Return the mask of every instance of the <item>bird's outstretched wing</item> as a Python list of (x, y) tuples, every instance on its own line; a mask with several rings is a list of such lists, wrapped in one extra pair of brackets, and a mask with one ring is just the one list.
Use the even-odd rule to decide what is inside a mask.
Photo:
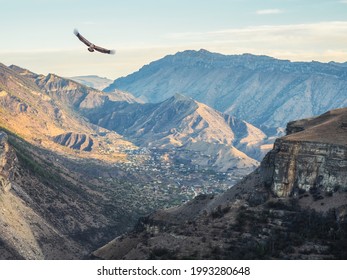
[(107, 49), (94, 45), (94, 49), (97, 51), (104, 53), (111, 54), (115, 54), (115, 52), (116, 51)]
[(115, 54), (115, 52), (114, 50), (110, 50), (102, 47), (97, 46), (93, 44), (80, 34), (77, 29), (74, 29), (74, 33), (78, 38), (81, 41), (88, 46), (91, 50), (91, 51), (95, 50), (100, 52), (102, 53), (111, 54)]
[(74, 33), (78, 38), (78, 39), (88, 46), (88, 47), (92, 45), (92, 43), (90, 42), (79, 33), (77, 29), (74, 29)]

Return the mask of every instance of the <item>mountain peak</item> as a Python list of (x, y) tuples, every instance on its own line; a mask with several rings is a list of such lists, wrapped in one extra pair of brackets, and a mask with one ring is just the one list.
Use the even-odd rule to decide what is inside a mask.
[(182, 53), (190, 55), (194, 54), (197, 55), (209, 55), (216, 54), (214, 53), (202, 48), (203, 49), (197, 50), (199, 51), (195, 50), (187, 50), (182, 52)]
[(193, 99), (184, 95), (179, 93), (175, 93), (175, 95), (173, 97), (174, 100), (179, 101), (187, 101), (196, 102)]
[(171, 98), (169, 98), (161, 103), (163, 108), (176, 108), (173, 110), (180, 112), (180, 114), (189, 114), (193, 112), (199, 108), (199, 106), (198, 102), (191, 98), (179, 93), (174, 94)]
[(162, 108), (165, 111), (170, 108), (175, 112), (179, 112), (179, 117), (181, 117), (184, 115), (188, 115), (198, 109), (199, 106), (197, 102), (191, 98), (179, 93), (175, 93), (171, 98), (169, 98), (162, 102), (158, 103), (158, 106)]
[(203, 49), (201, 49), (197, 52), (202, 53), (212, 53), (207, 50), (202, 48)]

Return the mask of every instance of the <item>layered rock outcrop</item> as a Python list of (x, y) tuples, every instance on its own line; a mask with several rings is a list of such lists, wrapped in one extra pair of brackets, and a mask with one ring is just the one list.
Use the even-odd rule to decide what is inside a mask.
[(264, 182), (270, 186), (273, 193), (280, 197), (294, 196), (301, 192), (309, 191), (316, 188), (323, 192), (335, 192), (340, 189), (347, 190), (347, 178), (346, 174), (347, 166), (347, 130), (345, 126), (347, 122), (347, 108), (335, 110), (330, 111), (317, 118), (307, 119), (289, 123), (287, 129), (287, 136), (276, 140), (273, 150), (266, 156), (261, 165), (261, 172), (264, 177)]
[(262, 165), (268, 176), (265, 180), (271, 184), (272, 191), (279, 197), (285, 197), (298, 194), (299, 190), (308, 191), (315, 187), (320, 189), (325, 192), (331, 192), (341, 188), (346, 189), (347, 185), (347, 176), (346, 178), (347, 163), (346, 156), (347, 150), (346, 146), (321, 143), (303, 142), (297, 142), (282, 140), (277, 140), (273, 150), (267, 156)]

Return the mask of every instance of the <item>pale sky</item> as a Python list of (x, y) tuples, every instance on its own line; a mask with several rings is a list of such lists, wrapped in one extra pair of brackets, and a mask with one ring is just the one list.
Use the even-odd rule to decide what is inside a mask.
[[(49, 0), (0, 0), (0, 63), (7, 65), (14, 64), (40, 74), (54, 73), (66, 77), (93, 74), (113, 79), (130, 74), (143, 66), (166, 55), (189, 49), (198, 50), (202, 48), (214, 52), (225, 54), (238, 54), (247, 53), (268, 55), (273, 57), (295, 61), (332, 61), (343, 62), (347, 61), (347, 0), (142, 0)], [(73, 34), (74, 27), (89, 40), (97, 45), (116, 50), (115, 56), (88, 52), (86, 47)]]

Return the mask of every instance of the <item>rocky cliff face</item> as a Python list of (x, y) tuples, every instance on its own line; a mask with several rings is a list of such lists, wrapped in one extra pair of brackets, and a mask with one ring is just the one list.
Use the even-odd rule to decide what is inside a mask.
[(264, 180), (271, 185), (272, 192), (280, 197), (287, 197), (293, 195), (297, 195), (301, 192), (309, 191), (313, 189), (318, 189), (323, 193), (327, 192), (331, 193), (339, 189), (347, 189), (347, 179), (346, 175), (347, 165), (347, 130), (345, 125), (347, 122), (346, 108), (342, 109), (331, 111), (315, 119), (307, 119), (289, 123), (287, 129), (288, 136), (276, 140), (274, 148), (266, 157), (262, 163), (261, 170), (265, 175)]
[[(333, 192), (340, 188), (346, 188), (347, 184), (347, 179), (346, 175), (347, 165), (346, 155), (347, 151), (346, 146), (320, 143), (304, 142), (297, 142), (281, 140), (276, 140), (273, 151), (267, 155), (263, 162), (263, 167), (269, 175), (272, 174), (270, 178), (272, 191), (279, 197), (287, 197), (291, 195), (297, 195), (302, 191), (308, 191), (313, 188), (318, 188), (323, 192)], [(268, 168), (271, 170), (266, 170)]]
[(264, 159), (259, 168), (220, 196), (199, 196), (179, 207), (158, 211), (140, 220), (132, 233), (117, 238), (93, 253), (91, 257), (105, 259), (278, 259), (345, 259), (347, 246), (347, 184), (346, 180), (347, 160), (347, 133), (346, 129), (347, 107), (339, 110), (334, 110), (315, 118), (290, 123), (287, 129), (288, 135), (277, 140), (273, 149)]

